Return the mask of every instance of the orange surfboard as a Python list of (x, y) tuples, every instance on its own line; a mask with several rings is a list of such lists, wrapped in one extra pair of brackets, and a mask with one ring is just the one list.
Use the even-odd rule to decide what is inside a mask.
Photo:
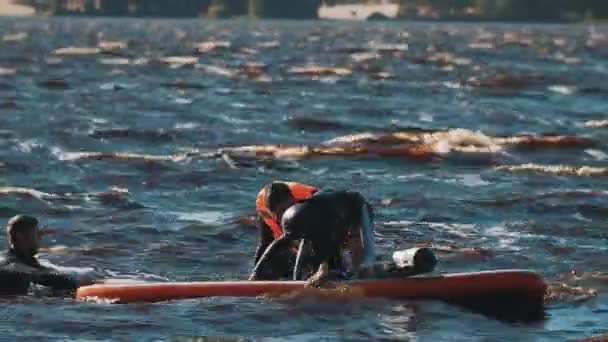
[(361, 280), (342, 282), (331, 288), (305, 288), (303, 281), (242, 281), (159, 283), (103, 284), (82, 287), (77, 290), (76, 299), (90, 298), (108, 300), (119, 303), (152, 302), (203, 297), (252, 297), (264, 295), (269, 296), (281, 296), (302, 293), (320, 293), (364, 297), (396, 299), (437, 299), (451, 301), (457, 301), (484, 297), (495, 298), (509, 296), (542, 303), (546, 287), (542, 278), (534, 272), (523, 270), (499, 270), (465, 273), (454, 273), (435, 276), (419, 276), (395, 279)]

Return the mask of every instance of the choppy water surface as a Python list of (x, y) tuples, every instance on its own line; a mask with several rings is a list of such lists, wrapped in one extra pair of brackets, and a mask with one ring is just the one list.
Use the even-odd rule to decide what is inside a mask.
[(257, 236), (248, 219), (254, 212), (255, 193), (272, 179), (294, 180), (325, 187), (361, 190), (377, 208), (377, 239), (383, 253), (422, 243), (440, 249), (441, 271), (462, 271), (528, 267), (544, 275), (554, 291), (547, 297), (547, 320), (537, 324), (510, 324), (441, 303), (372, 301), (359, 302), (283, 301), (264, 299), (203, 299), (158, 304), (112, 305), (33, 297), (2, 300), (2, 333), (11, 340), (115, 337), (126, 340), (211, 336), (231, 338), (310, 340), (324, 339), (450, 340), (566, 340), (608, 332), (606, 233), (608, 226), (607, 147), (608, 128), (608, 31), (607, 27), (380, 23), (201, 21), (78, 19), (0, 20), (0, 219), (4, 222), (15, 213), (32, 213), (57, 231), (46, 240), (44, 259), (67, 266), (92, 268), (108, 277), (174, 281), (245, 278), (250, 268)]

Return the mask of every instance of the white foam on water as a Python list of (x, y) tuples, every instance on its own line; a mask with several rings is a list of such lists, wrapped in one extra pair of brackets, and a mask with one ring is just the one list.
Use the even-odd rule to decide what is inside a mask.
[(319, 77), (318, 79), (320, 83), (329, 84), (335, 84), (340, 81), (340, 77), (334, 76), (326, 76), (324, 77)]
[(180, 123), (179, 122), (175, 124), (174, 128), (177, 129), (185, 129), (183, 130), (194, 129), (200, 127), (200, 124), (192, 122), (188, 122)]
[(132, 89), (136, 87), (137, 86), (133, 84), (119, 83), (109, 82), (107, 83), (101, 84), (99, 87), (99, 89), (104, 90), (115, 90), (117, 87), (123, 89)]
[(382, 225), (387, 226), (406, 226), (415, 224), (417, 222), (406, 220), (400, 220), (398, 221), (388, 221), (382, 222)]
[(451, 149), (451, 147), (449, 141), (445, 140), (442, 140), (435, 144), (434, 152), (441, 154), (446, 154), (450, 153)]
[[(531, 239), (546, 238), (548, 236), (521, 232), (509, 231), (506, 226), (501, 225), (497, 225), (489, 228), (484, 231), (484, 235), (487, 236), (498, 239), (499, 244), (497, 248), (514, 251), (519, 251), (524, 248), (517, 246), (519, 241), (526, 239)], [(521, 222), (522, 226), (523, 225), (528, 223)]]
[(41, 259), (39, 261), (41, 265), (52, 268), (65, 273), (69, 273), (73, 274), (82, 275), (90, 273), (95, 271), (94, 268), (90, 267), (72, 267), (62, 266), (56, 265), (47, 260)]
[(87, 297), (82, 300), (84, 301), (97, 304), (111, 304), (118, 303), (120, 299), (111, 299), (96, 297)]
[(414, 174), (402, 175), (397, 176), (397, 179), (402, 180), (409, 180), (413, 179), (424, 178), (428, 176), (426, 174), (418, 173), (412, 173)]
[(4, 34), (2, 40), (5, 42), (18, 42), (27, 39), (30, 35), (26, 32), (18, 32), (16, 33), (10, 33)]
[(515, 165), (501, 165), (494, 168), (499, 171), (524, 172), (533, 172), (550, 174), (558, 176), (572, 175), (575, 176), (603, 176), (608, 175), (608, 168), (602, 167), (580, 166), (554, 165), (542, 165), (527, 163), (529, 164)]
[(321, 169), (312, 170), (311, 172), (313, 175), (317, 175), (317, 176), (325, 174), (330, 169), (326, 168), (319, 168)]
[(177, 219), (181, 221), (194, 221), (209, 225), (214, 225), (221, 224), (232, 217), (223, 211), (206, 211), (204, 212), (196, 212), (186, 213), (174, 212), (173, 214), (177, 215)]
[(115, 279), (108, 279), (103, 282), (108, 283), (114, 282), (115, 283), (138, 282), (138, 283), (151, 281), (160, 281), (158, 280), (166, 281), (170, 281), (171, 279), (159, 275), (148, 273), (143, 272), (139, 272), (135, 274), (123, 274), (110, 270), (105, 270), (105, 273), (109, 276)]
[(462, 87), (463, 86), (459, 83), (457, 82), (453, 82), (445, 81), (447, 82), (443, 82), (443, 84), (446, 88), (453, 89), (461, 89)]
[(95, 118), (91, 118), (91, 121), (96, 124), (107, 124), (109, 121), (106, 119), (98, 117), (93, 117)]
[(549, 86), (548, 88), (550, 91), (564, 95), (571, 95), (575, 93), (577, 89), (576, 87), (572, 86), (559, 85), (555, 85), (553, 86)]
[(583, 151), (597, 160), (602, 161), (600, 160), (605, 160), (608, 158), (608, 154), (602, 151), (593, 149), (587, 149)]
[(425, 122), (433, 122), (434, 120), (434, 116), (428, 113), (420, 113), (419, 116), (419, 120)]
[(183, 105), (192, 104), (193, 102), (193, 100), (187, 98), (183, 98), (179, 97), (172, 100), (177, 104)]
[[(241, 119), (234, 116), (226, 115), (222, 115), (218, 117), (221, 121), (238, 126), (239, 125), (250, 125), (255, 123), (257, 122), (255, 120), (251, 120)], [(232, 107), (239, 108), (247, 108), (247, 104), (231, 104)], [(258, 121), (257, 121), (258, 124), (260, 122)]]
[(42, 145), (35, 140), (33, 139), (29, 139), (21, 142), (18, 142), (17, 147), (17, 149), (21, 152), (27, 153), (31, 153), (35, 148), (38, 148), (42, 146)]
[(584, 217), (581, 213), (577, 213), (571, 216), (575, 217), (574, 218), (580, 221), (588, 222), (592, 222), (594, 220)]
[(131, 62), (131, 60), (127, 58), (101, 58), (97, 60), (100, 64), (109, 65), (129, 65)]
[(475, 225), (471, 224), (442, 223), (430, 222), (419, 222), (420, 224), (424, 224), (435, 230), (441, 230), (447, 233), (458, 236), (464, 238), (469, 238), (479, 234), (479, 232)]
[(65, 161), (75, 160), (79, 159), (82, 155), (82, 153), (78, 152), (67, 152), (62, 149), (58, 147), (55, 147), (51, 148), (51, 154), (57, 158), (58, 160)]
[[(465, 174), (463, 175), (456, 175), (457, 179), (453, 179), (445, 180), (446, 183), (453, 183), (462, 184), (468, 187), (478, 187), (485, 186), (493, 184), (491, 183), (483, 180), (479, 174)], [(437, 180), (440, 181), (442, 180)]]
[(608, 127), (608, 120), (592, 120), (584, 123), (583, 126), (593, 128), (604, 128)]
[(231, 103), (230, 106), (232, 107), (242, 109), (251, 107), (248, 104), (236, 102), (235, 103)]
[(10, 195), (11, 194), (22, 194), (29, 195), (42, 201), (48, 204), (44, 199), (51, 198), (55, 198), (59, 197), (58, 195), (47, 193), (34, 189), (30, 188), (16, 187), (0, 187), (0, 194)]
[(518, 240), (519, 236), (515, 233), (510, 232), (503, 226), (495, 226), (485, 231), (485, 235), (487, 235), (498, 239), (498, 244), (497, 249), (517, 251), (521, 250), (523, 248), (515, 246)]
[(0, 66), (0, 76), (12, 75), (15, 74), (17, 70), (14, 68), (8, 68)]
[(494, 139), (478, 131), (473, 131), (466, 129), (453, 129), (446, 132), (437, 132), (429, 134), (422, 134), (418, 135), (419, 140), (432, 147), (433, 151), (440, 154), (447, 154), (453, 151), (457, 152), (472, 153), (497, 153), (502, 151), (502, 147), (494, 141)]
[(469, 174), (461, 176), (463, 184), (464, 184), (470, 187), (474, 187), (490, 185), (491, 183), (484, 180), (483, 180), (479, 174)]

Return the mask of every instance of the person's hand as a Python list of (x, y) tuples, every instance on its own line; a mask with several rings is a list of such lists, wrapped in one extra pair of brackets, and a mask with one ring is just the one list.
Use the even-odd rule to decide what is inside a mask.
[(305, 286), (305, 287), (309, 288), (310, 287), (320, 287), (328, 282), (329, 268), (328, 264), (325, 262), (320, 265), (320, 266), (317, 272), (307, 279)]

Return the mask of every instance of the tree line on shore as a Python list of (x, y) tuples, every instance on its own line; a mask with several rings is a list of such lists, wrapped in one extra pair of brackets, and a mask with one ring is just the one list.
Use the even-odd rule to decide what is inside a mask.
[(279, 0), (74, 0), (17, 0), (18, 3), (33, 6), (40, 14), (59, 15), (149, 16), (176, 17), (185, 17), (208, 16), (216, 17), (251, 16), (266, 18), (299, 18), (303, 19), (316, 18), (319, 6), (324, 5), (330, 6), (344, 4), (365, 4), (394, 3), (399, 5), (399, 17), (403, 19), (494, 20), (549, 21), (579, 21), (585, 19), (599, 19), (608, 18), (608, 0), (387, 0), (299, 0), (295, 1)]
[(274, 17), (295, 18), (316, 18), (320, 0), (299, 0), (295, 1), (277, 0), (15, 0), (16, 3), (34, 7), (37, 13), (48, 15), (138, 16), (171, 17), (196, 17), (201, 16), (224, 17), (243, 16), (247, 15), (270, 18)]

